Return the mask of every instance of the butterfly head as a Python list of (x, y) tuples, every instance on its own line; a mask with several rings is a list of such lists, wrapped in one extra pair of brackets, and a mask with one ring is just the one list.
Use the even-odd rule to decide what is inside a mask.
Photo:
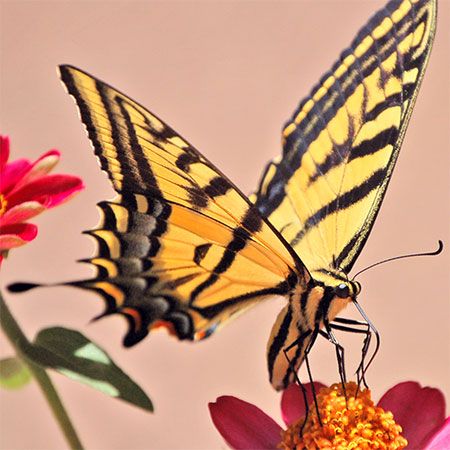
[(348, 304), (356, 299), (361, 290), (361, 286), (359, 282), (348, 280), (344, 280), (341, 278), (329, 279), (332, 277), (326, 277), (328, 278), (325, 283), (319, 281), (319, 288), (322, 284), (323, 293), (321, 302), (323, 308), (322, 312), (323, 316), (328, 318), (329, 321), (333, 320)]
[(340, 270), (323, 270), (322, 269), (311, 272), (315, 285), (320, 286), (324, 289), (324, 297), (330, 301), (335, 300), (341, 304), (343, 300), (345, 304), (355, 299), (361, 291), (361, 286), (358, 281), (349, 279), (346, 273)]
[(343, 299), (351, 298), (355, 298), (359, 294), (361, 290), (361, 286), (359, 282), (353, 281), (346, 281), (348, 282), (343, 282), (339, 283), (335, 288), (334, 286), (334, 292), (335, 296), (336, 296)]

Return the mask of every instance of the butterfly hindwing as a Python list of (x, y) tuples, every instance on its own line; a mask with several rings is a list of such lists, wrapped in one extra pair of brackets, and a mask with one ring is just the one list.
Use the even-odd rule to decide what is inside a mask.
[(126, 316), (131, 326), (124, 343), (131, 345), (142, 339), (152, 327), (164, 326), (183, 339), (200, 339), (209, 335), (226, 320), (243, 311), (265, 296), (286, 293), (290, 288), (290, 280), (308, 276), (299, 259), (285, 244), (280, 236), (229, 180), (188, 143), (158, 118), (123, 94), (85, 72), (70, 66), (61, 66), (61, 78), (76, 102), (102, 168), (106, 171), (119, 196), (114, 201), (99, 203), (103, 219), (98, 229), (89, 232), (98, 242), (98, 256), (88, 260), (99, 268), (96, 279), (79, 282), (78, 286), (98, 291), (107, 301), (107, 313), (120, 313)]
[(312, 91), (309, 97), (302, 101), (283, 131), (283, 156), (269, 164), (254, 199), (261, 213), (269, 219), (301, 257), (314, 278), (321, 272), (336, 273), (349, 272), (370, 232), (392, 173), (429, 56), (435, 29), (436, 4), (435, 0), (393, 0), (375, 15), (359, 33), (351, 45)]

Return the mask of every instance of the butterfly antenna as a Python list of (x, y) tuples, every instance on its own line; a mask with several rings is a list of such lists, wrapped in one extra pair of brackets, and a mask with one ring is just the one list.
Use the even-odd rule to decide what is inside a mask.
[(408, 254), (392, 257), (372, 264), (358, 272), (353, 276), (353, 281), (359, 275), (364, 272), (376, 266), (389, 262), (396, 260), (414, 257), (427, 256), (434, 256), (438, 255), (443, 251), (444, 245), (442, 240), (438, 240), (438, 249), (433, 251)]

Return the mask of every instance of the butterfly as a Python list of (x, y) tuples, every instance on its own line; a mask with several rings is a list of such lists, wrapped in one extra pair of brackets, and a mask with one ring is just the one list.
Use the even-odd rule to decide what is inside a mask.
[(163, 327), (178, 338), (197, 341), (208, 337), (224, 324), (266, 298), (277, 295), (286, 297), (287, 302), (275, 321), (267, 346), (269, 379), (275, 389), (283, 389), (293, 381), (317, 334), (326, 328), (349, 303), (355, 302), (361, 288), (358, 282), (349, 280), (348, 275), (367, 239), (379, 210), (394, 167), (430, 53), (436, 25), (436, 0), (392, 0), (369, 20), (333, 66), (300, 104), (284, 127), (282, 155), (269, 163), (255, 192), (248, 198), (217, 168), (189, 143), (159, 118), (135, 101), (104, 82), (73, 66), (60, 65), (61, 80), (75, 100), (102, 169), (106, 172), (117, 194), (115, 200), (99, 202), (102, 219), (99, 226), (88, 232), (98, 243), (97, 255), (84, 261), (95, 266), (97, 274), (91, 279), (65, 283), (97, 292), (105, 300), (106, 308), (102, 316), (118, 313), (126, 317), (129, 327), (123, 343), (131, 347), (146, 337), (151, 330)]

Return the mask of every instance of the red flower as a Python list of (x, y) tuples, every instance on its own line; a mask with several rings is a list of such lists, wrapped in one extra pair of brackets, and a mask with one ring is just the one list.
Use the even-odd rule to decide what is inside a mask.
[(60, 152), (56, 150), (50, 150), (33, 163), (24, 158), (9, 162), (9, 138), (0, 134), (0, 264), (11, 248), (21, 246), (34, 239), (37, 234), (37, 226), (26, 222), (33, 217), (48, 209), (58, 205), (65, 201), (84, 187), (81, 179), (77, 176), (57, 174), (52, 175), (48, 174), (59, 161)]
[[(359, 392), (357, 399), (365, 397), (369, 400), (367, 411), (373, 416), (367, 432), (375, 434), (379, 431), (374, 427), (375, 415), (380, 414), (376, 426), (386, 427), (387, 422), (390, 428), (386, 434), (392, 439), (392, 430), (398, 429), (390, 413), (382, 410), (393, 412), (395, 421), (403, 428), (402, 436), (408, 440), (408, 448), (416, 450), (440, 450), (450, 447), (450, 418), (445, 419), (445, 400), (440, 390), (427, 387), (422, 388), (417, 382), (405, 382), (396, 385), (385, 393), (375, 407), (371, 401), (369, 390)], [(214, 424), (230, 447), (236, 449), (259, 449), (296, 448), (296, 444), (300, 438), (300, 430), (305, 414), (303, 396), (299, 387), (294, 384), (283, 392), (281, 403), (282, 417), (289, 430), (284, 431), (276, 422), (257, 407), (240, 399), (230, 396), (219, 397), (216, 402), (209, 404), (210, 413)], [(323, 409), (319, 406), (323, 423), (318, 432), (310, 430), (310, 417), (316, 415), (314, 405), (311, 409), (302, 442), (298, 448), (331, 448), (330, 441), (324, 438), (338, 419), (341, 435), (347, 432), (341, 424), (354, 420), (355, 416), (351, 411), (352, 398), (351, 390), (355, 383), (347, 383), (348, 404), (341, 397), (341, 409), (335, 417), (326, 417), (326, 413), (333, 414), (339, 395), (340, 385), (333, 385), (330, 389), (319, 383), (314, 384), (320, 400), (327, 403)], [(404, 448), (404, 440), (399, 434), (396, 442), (381, 448)], [(365, 412), (359, 404), (358, 417), (358, 430), (351, 430), (358, 432), (364, 425), (362, 418)], [(307, 391), (308, 403), (313, 405), (311, 383), (304, 385)], [(305, 445), (306, 433), (314, 440), (312, 446)], [(345, 421), (341, 420), (346, 414)]]

